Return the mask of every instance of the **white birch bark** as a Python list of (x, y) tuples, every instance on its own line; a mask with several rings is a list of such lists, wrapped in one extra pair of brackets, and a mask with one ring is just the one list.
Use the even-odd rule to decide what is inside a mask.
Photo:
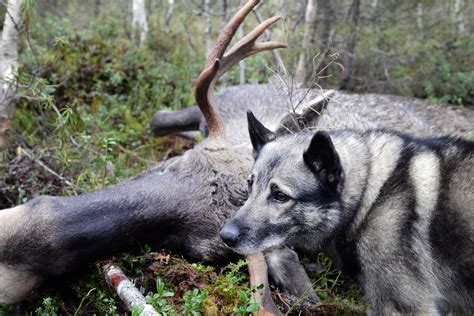
[[(246, 67), (244, 59), (243, 59), (239, 61), (239, 84), (241, 85), (245, 84), (245, 77)], [(239, 39), (243, 38), (244, 36), (244, 34), (243, 25), (241, 25), (238, 30), (238, 35)]]
[(148, 31), (148, 26), (146, 14), (145, 4), (145, 0), (133, 0), (132, 5), (132, 27), (133, 37), (138, 35), (138, 39), (140, 47), (143, 45), (147, 37)]
[(205, 27), (205, 33), (206, 51), (206, 55), (207, 57), (210, 53), (212, 48), (212, 41), (211, 37), (212, 29), (212, 19), (210, 9), (210, 0), (205, 0), (204, 3), (204, 7)]
[(221, 0), (221, 22), (220, 29), (223, 29), (227, 23), (228, 19), (227, 14), (228, 16), (228, 5), (227, 0)]
[(304, 32), (302, 43), (302, 50), (298, 62), (296, 69), (295, 77), (295, 81), (300, 85), (304, 84), (307, 77), (307, 69), (312, 69), (311, 62), (311, 51), (314, 47), (316, 27), (317, 7), (316, 0), (308, 0), (306, 7), (305, 15)]
[(22, 0), (8, 0), (7, 7), (0, 45), (0, 148), (5, 147), (5, 133), (11, 126), (12, 121), (15, 108), (15, 97), (17, 84), (16, 80), (18, 68), (19, 31), (19, 23), (21, 14), (20, 9)]
[(139, 315), (146, 316), (159, 316), (160, 314), (154, 309), (152, 305), (148, 304), (147, 303), (146, 299), (133, 284), (123, 272), (120, 268), (111, 264), (107, 264), (104, 268), (105, 277), (108, 284), (114, 287), (117, 293), (120, 298), (125, 304), (130, 311), (138, 307), (143, 306), (143, 310)]
[(454, 14), (453, 19), (457, 25), (458, 30), (459, 34), (463, 34), (462, 35), (466, 34), (466, 28), (463, 17), (463, 10), (462, 12), (463, 6), (463, 0), (455, 0), (454, 3)]
[(420, 32), (423, 28), (423, 23), (422, 19), (423, 15), (423, 4), (422, 2), (418, 2), (417, 4), (416, 11), (417, 9), (416, 14), (417, 27)]
[(174, 0), (168, 0), (168, 9), (165, 18), (164, 25), (165, 23), (164, 28), (165, 32), (168, 32), (169, 30), (169, 26), (171, 18), (173, 14), (175, 2)]

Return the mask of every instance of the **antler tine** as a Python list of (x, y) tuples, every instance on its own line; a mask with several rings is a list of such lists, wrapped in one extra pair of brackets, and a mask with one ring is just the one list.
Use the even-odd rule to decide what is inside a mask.
[(287, 45), (279, 42), (273, 42), (255, 43), (262, 33), (280, 19), (279, 17), (273, 17), (261, 23), (251, 32), (242, 39), (224, 55), (225, 51), (229, 45), (233, 37), (246, 17), (260, 1), (258, 0), (249, 0), (233, 17), (221, 32), (214, 46), (207, 59), (205, 68), (201, 73), (195, 83), (195, 98), (208, 124), (209, 132), (209, 138), (213, 139), (225, 136), (224, 124), (221, 116), (216, 106), (212, 92), (214, 85), (218, 78), (230, 68), (241, 60), (249, 56), (259, 52), (279, 48), (287, 47)]
[(218, 78), (230, 68), (241, 60), (256, 53), (264, 51), (288, 47), (285, 43), (271, 41), (260, 43), (256, 43), (256, 40), (269, 28), (282, 18), (278, 16), (274, 16), (262, 22), (249, 33), (236, 43), (223, 57), (220, 68), (217, 75)]
[(213, 87), (215, 82), (218, 78), (217, 74), (220, 67), (220, 60), (235, 34), (245, 18), (259, 2), (259, 0), (250, 0), (237, 12), (224, 28), (221, 32), (215, 44), (206, 61), (206, 67), (201, 73), (195, 83), (195, 99), (203, 114), (208, 125), (209, 133), (209, 138), (213, 139), (225, 136), (225, 130), (222, 118), (216, 106), (212, 92)]
[(259, 2), (259, 0), (250, 0), (235, 14), (220, 33), (213, 48), (208, 57), (206, 62), (206, 66), (210, 66), (214, 64), (217, 59), (221, 59), (225, 52), (232, 39), (240, 26), (243, 22), (246, 17), (253, 9)]

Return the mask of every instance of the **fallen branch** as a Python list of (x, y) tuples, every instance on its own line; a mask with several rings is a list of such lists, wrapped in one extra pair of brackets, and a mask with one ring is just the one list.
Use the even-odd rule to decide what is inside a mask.
[(110, 264), (105, 265), (103, 269), (107, 283), (115, 289), (117, 293), (120, 298), (131, 312), (135, 308), (143, 306), (143, 310), (139, 315), (160, 315), (153, 307), (153, 306), (147, 303), (146, 299), (138, 290), (119, 267), (109, 263)]
[(44, 169), (45, 171), (61, 180), (63, 182), (67, 185), (71, 187), (73, 191), (76, 195), (81, 191), (79, 187), (75, 184), (58, 173), (45, 164), (39, 159), (34, 156), (31, 152), (24, 148), (18, 147), (17, 150), (17, 155), (19, 156), (23, 155), (25, 156)]

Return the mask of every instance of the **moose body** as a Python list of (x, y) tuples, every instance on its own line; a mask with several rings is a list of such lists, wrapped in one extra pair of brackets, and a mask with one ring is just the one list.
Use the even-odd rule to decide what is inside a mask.
[(341, 268), (359, 282), (377, 315), (391, 315), (395, 313), (432, 315), (447, 311), (473, 310), (474, 303), (474, 142), (449, 137), (422, 139), (387, 130), (337, 130), (329, 132), (303, 133), (278, 137), (249, 114), (250, 135), (256, 158), (249, 180), (250, 195), (244, 206), (232, 216), (220, 233), (224, 241), (240, 254), (249, 254), (288, 244), (314, 252), (324, 249), (333, 257)]
[[(169, 249), (194, 260), (219, 263), (227, 262), (236, 255), (221, 242), (218, 232), (227, 218), (245, 202), (247, 194), (245, 180), (251, 165), (250, 149), (245, 155), (245, 149), (239, 148), (237, 152), (232, 148), (205, 141), (181, 156), (164, 161), (154, 168), (135, 178), (105, 189), (72, 197), (38, 197), (23, 205), (0, 212), (0, 303), (16, 302), (44, 280), (61, 276), (92, 260), (125, 251), (135, 251), (148, 244), (154, 249)], [(288, 268), (293, 270), (299, 282), (289, 288), (300, 288), (309, 283), (294, 254), (295, 259)], [(22, 289), (14, 291), (17, 286)]]
[[(48, 279), (61, 276), (80, 267), (85, 263), (120, 252), (136, 251), (148, 243), (155, 249), (169, 249), (195, 260), (214, 262), (226, 262), (235, 256), (232, 251), (223, 244), (218, 233), (227, 219), (244, 204), (247, 197), (247, 187), (246, 180), (252, 166), (252, 150), (246, 129), (245, 112), (250, 109), (261, 115), (263, 123), (278, 129), (289, 114), (288, 99), (276, 86), (268, 84), (226, 88), (217, 98), (222, 110), (228, 137), (227, 143), (233, 145), (219, 146), (205, 141), (182, 155), (159, 163), (156, 167), (133, 179), (123, 181), (115, 186), (73, 197), (38, 197), (21, 206), (0, 211), (0, 302), (7, 303), (19, 301), (32, 289)], [(444, 128), (461, 134), (470, 132), (450, 123), (462, 124), (463, 116), (458, 114), (459, 110), (435, 105), (420, 104), (420, 109), (412, 107), (418, 102), (411, 99), (390, 96), (354, 95), (336, 92), (334, 101), (330, 101), (323, 115), (306, 127), (310, 128), (319, 125), (327, 128), (344, 126), (351, 127), (382, 127), (408, 123), (400, 119), (392, 119), (398, 115), (403, 115), (411, 120), (410, 130), (420, 135), (442, 133)], [(291, 274), (296, 281), (285, 286), (295, 292), (304, 292), (305, 278), (296, 275), (304, 272), (294, 253), (287, 249), (283, 252), (267, 256), (273, 278), (281, 283), (288, 282), (284, 274)], [(432, 123), (421, 108), (432, 107), (430, 112), (443, 111), (443, 115)], [(281, 268), (281, 256), (287, 258), (287, 272)], [(306, 101), (313, 99), (317, 91), (306, 96)], [(470, 120), (470, 112), (463, 112), (466, 121)], [(176, 124), (176, 130), (180, 130), (183, 126)], [(365, 108), (356, 104), (366, 104)], [(447, 119), (438, 123), (442, 117)], [(379, 108), (375, 101), (380, 102)]]

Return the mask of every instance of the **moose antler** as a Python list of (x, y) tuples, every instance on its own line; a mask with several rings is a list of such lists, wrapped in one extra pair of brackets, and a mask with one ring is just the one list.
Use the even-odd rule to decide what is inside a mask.
[(280, 17), (272, 17), (259, 24), (256, 28), (239, 41), (225, 55), (225, 52), (236, 32), (246, 17), (260, 1), (256, 0), (250, 0), (237, 12), (224, 28), (221, 32), (212, 50), (207, 58), (206, 64), (204, 69), (199, 76), (195, 84), (195, 95), (196, 101), (202, 112), (208, 125), (209, 131), (209, 138), (214, 139), (220, 137), (225, 137), (225, 133), (223, 121), (216, 105), (212, 91), (216, 82), (224, 73), (241, 60), (256, 53), (264, 51), (287, 47), (284, 43), (269, 41), (271, 42), (255, 43), (262, 33), (280, 19)]
[[(212, 92), (215, 84), (219, 78), (233, 66), (247, 57), (255, 54), (264, 51), (288, 47), (283, 43), (271, 41), (268, 42), (256, 43), (257, 39), (269, 28), (281, 18), (277, 16), (270, 18), (262, 22), (249, 33), (241, 39), (225, 53), (226, 50), (238, 29), (246, 17), (260, 1), (256, 0), (250, 0), (237, 12), (220, 33), (218, 38), (207, 58), (205, 67), (196, 81), (195, 86), (195, 99), (203, 114), (208, 125), (210, 139), (225, 138), (225, 132), (223, 120), (216, 105)], [(267, 268), (263, 254), (256, 255), (247, 257), (252, 286), (264, 285), (263, 294), (256, 294), (256, 298), (260, 300), (263, 306), (260, 315), (271, 314), (280, 314), (271, 297), (268, 286)]]

